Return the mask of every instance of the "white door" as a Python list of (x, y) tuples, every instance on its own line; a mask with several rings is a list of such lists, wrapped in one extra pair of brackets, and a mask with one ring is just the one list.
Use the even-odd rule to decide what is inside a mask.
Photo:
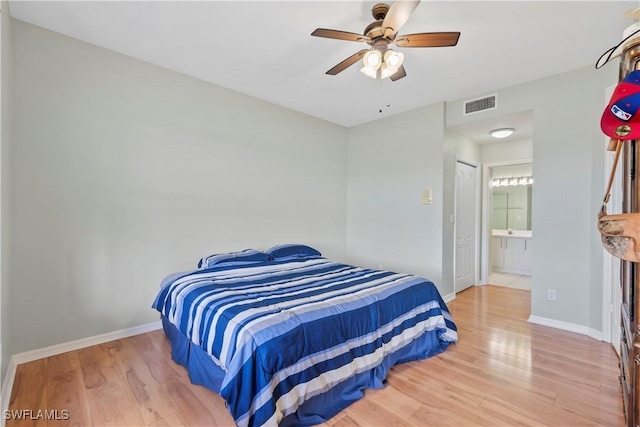
[(476, 258), (476, 203), (477, 205), (476, 167), (467, 164), (462, 162), (456, 162), (456, 221), (455, 234), (456, 238), (455, 253), (455, 292), (459, 292), (475, 284)]

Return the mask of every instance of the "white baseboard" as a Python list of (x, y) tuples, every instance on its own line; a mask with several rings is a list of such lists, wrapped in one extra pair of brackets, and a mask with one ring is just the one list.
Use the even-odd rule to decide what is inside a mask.
[(443, 299), (445, 303), (447, 303), (451, 301), (456, 298), (456, 296), (455, 292), (443, 296)]
[[(11, 356), (3, 383), (0, 395), (0, 408), (3, 414), (8, 408), (17, 367), (17, 365), (68, 352), (112, 341), (161, 329), (162, 325), (161, 321), (156, 321), (151, 323), (94, 336), (30, 351), (17, 354)], [(5, 427), (5, 421), (4, 416), (0, 416), (0, 427)]]
[(576, 333), (589, 336), (597, 340), (602, 341), (603, 337), (602, 332), (593, 329), (586, 326), (576, 324), (542, 317), (533, 315), (531, 315), (528, 320), (529, 323), (539, 324), (539, 325), (551, 327), (558, 329)]
[(15, 360), (16, 364), (21, 364), (63, 353), (76, 350), (103, 343), (161, 329), (162, 327), (161, 321), (154, 322), (134, 327), (107, 333), (95, 336), (55, 345), (18, 354), (12, 356)]
[(587, 335), (599, 341), (611, 342), (609, 341), (611, 340), (605, 340), (604, 335), (602, 331), (595, 330), (591, 328), (589, 328), (589, 331)]
[(8, 364), (7, 371), (4, 378), (0, 395), (0, 404), (2, 412), (2, 416), (0, 418), (0, 427), (5, 427), (6, 421), (4, 416), (5, 412), (4, 411), (8, 409), (9, 404), (13, 385), (15, 378), (17, 366), (14, 357), (11, 357)]

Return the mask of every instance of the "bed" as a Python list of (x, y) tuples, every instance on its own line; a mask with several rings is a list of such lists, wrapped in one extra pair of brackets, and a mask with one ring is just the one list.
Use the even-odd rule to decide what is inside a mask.
[(388, 370), (395, 364), (429, 357), (444, 351), (450, 343), (457, 343), (457, 328), (434, 283), (417, 276), (357, 267), (328, 260), (314, 249), (304, 245), (279, 245), (265, 252), (252, 250), (208, 256), (201, 259), (196, 270), (171, 275), (164, 280), (152, 307), (160, 312), (165, 334), (171, 343), (173, 360), (186, 367), (192, 382), (206, 387), (220, 394), (238, 426), (304, 426), (322, 423), (364, 395), (364, 389), (383, 387)]

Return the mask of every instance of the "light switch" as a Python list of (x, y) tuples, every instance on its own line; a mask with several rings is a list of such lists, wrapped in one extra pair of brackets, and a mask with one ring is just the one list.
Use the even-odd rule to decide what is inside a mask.
[(422, 194), (422, 204), (432, 204), (432, 190), (430, 189), (426, 189), (428, 190), (424, 190)]

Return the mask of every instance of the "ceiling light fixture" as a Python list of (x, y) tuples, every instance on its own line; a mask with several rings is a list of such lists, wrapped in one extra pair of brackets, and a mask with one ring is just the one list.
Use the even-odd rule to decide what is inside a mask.
[(511, 128), (498, 128), (500, 129), (495, 129), (489, 132), (492, 137), (500, 139), (505, 138), (513, 134), (515, 129)]
[(389, 77), (398, 71), (402, 64), (405, 56), (401, 53), (388, 49), (382, 55), (382, 51), (377, 48), (373, 48), (364, 55), (363, 60), (364, 67), (360, 71), (369, 77), (376, 79), (378, 78), (383, 79)]

